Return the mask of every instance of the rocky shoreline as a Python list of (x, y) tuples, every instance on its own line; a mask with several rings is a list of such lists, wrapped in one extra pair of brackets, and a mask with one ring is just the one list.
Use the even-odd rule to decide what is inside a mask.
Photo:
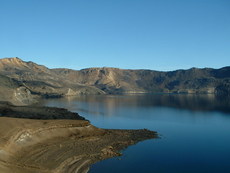
[[(75, 173), (75, 172), (82, 173), (87, 172), (91, 165), (101, 160), (120, 155), (119, 151), (140, 141), (148, 139), (157, 138), (157, 133), (155, 132), (144, 129), (136, 130), (117, 130), (101, 129), (91, 125), (89, 121), (80, 116), (76, 113), (72, 113), (65, 109), (57, 108), (23, 106), (23, 107), (14, 106), (8, 103), (0, 103), (0, 136), (0, 172), (9, 173)], [(36, 118), (40, 116), (40, 120)]]

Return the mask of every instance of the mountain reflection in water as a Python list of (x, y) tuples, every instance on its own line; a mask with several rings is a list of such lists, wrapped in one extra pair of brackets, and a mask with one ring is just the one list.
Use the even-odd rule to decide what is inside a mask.
[[(70, 110), (77, 110), (81, 112), (84, 112), (97, 115), (101, 115), (108, 116), (113, 115), (113, 113), (118, 107), (123, 106), (128, 107), (126, 106), (135, 107), (135, 106), (142, 107), (165, 107), (181, 109), (185, 109), (193, 111), (216, 111), (228, 113), (230, 112), (230, 99), (227, 97), (217, 97), (212, 94), (195, 95), (197, 94), (151, 94), (149, 95), (111, 95), (103, 96), (99, 95), (85, 96), (71, 97), (59, 99), (53, 99), (52, 102), (56, 100), (58, 103), (53, 105), (63, 107), (63, 103), (64, 105), (68, 104)], [(102, 112), (102, 107), (107, 112)], [(77, 103), (73, 101), (77, 99)], [(50, 102), (50, 98), (48, 102)]]
[(151, 172), (164, 173), (166, 172), (175, 173), (183, 172), (188, 173), (215, 173), (217, 172), (226, 173), (230, 172), (229, 162), (230, 158), (230, 139), (229, 135), (230, 127), (230, 98), (216, 97), (214, 95), (170, 94), (153, 94), (149, 95), (112, 95), (90, 96), (84, 96), (44, 100), (42, 104), (48, 106), (63, 107), (76, 112), (90, 120), (92, 124), (100, 128), (123, 129), (136, 129), (145, 128), (156, 131), (160, 134), (161, 138), (156, 140), (148, 140), (126, 149), (123, 155), (120, 159), (114, 158), (103, 161), (92, 166), (90, 173), (125, 172), (140, 173), (138, 172), (153, 173)]

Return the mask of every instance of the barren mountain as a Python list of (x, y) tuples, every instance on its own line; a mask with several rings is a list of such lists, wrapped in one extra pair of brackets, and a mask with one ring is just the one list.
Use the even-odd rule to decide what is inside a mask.
[[(0, 80), (6, 81), (7, 80), (12, 82), (11, 89), (13, 91), (7, 91), (6, 93), (14, 93), (17, 91), (22, 94), (17, 94), (17, 100), (12, 94), (8, 95), (13, 98), (15, 102), (27, 103), (32, 102), (35, 96), (40, 97), (60, 97), (69, 95), (90, 94), (112, 94), (135, 93), (154, 93), (158, 92), (169, 93), (216, 93), (220, 94), (223, 93), (220, 89), (224, 87), (226, 92), (229, 91), (230, 67), (226, 67), (219, 69), (204, 68), (204, 69), (193, 68), (186, 70), (179, 70), (167, 72), (162, 72), (150, 70), (127, 70), (115, 68), (90, 68), (81, 70), (61, 69), (50, 69), (44, 66), (31, 62), (25, 62), (18, 58), (5, 58), (0, 60)], [(8, 89), (7, 82), (3, 82), (2, 86), (2, 92)], [(3, 96), (5, 98), (4, 93)]]
[(7, 81), (5, 80), (11, 81), (12, 84), (8, 85), (7, 86), (7, 82), (2, 83), (1, 90), (4, 93), (9, 93), (3, 98), (0, 97), (0, 100), (8, 101), (12, 102), (16, 104), (25, 104), (32, 103), (39, 97), (61, 97), (67, 95), (90, 94), (104, 94), (104, 92), (93, 86), (88, 86), (73, 82), (65, 78), (65, 76), (61, 76), (55, 73), (50, 69), (49, 69), (44, 66), (31, 62), (25, 62), (18, 58), (5, 58), (0, 60), (0, 81)]
[(126, 70), (114, 68), (93, 68), (85, 69), (78, 71), (66, 69), (53, 69), (52, 71), (59, 75), (63, 76), (67, 79), (81, 84), (94, 86), (108, 93), (114, 94), (127, 93), (154, 93), (158, 92), (169, 93), (214, 93), (216, 86), (222, 83), (223, 80), (230, 77), (230, 67), (225, 68), (216, 70), (207, 68), (203, 69), (194, 68), (187, 70), (180, 70), (168, 72), (161, 72), (149, 70)]

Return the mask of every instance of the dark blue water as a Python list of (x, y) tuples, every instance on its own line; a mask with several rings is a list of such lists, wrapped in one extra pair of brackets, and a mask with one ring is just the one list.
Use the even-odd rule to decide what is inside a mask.
[(230, 103), (229, 99), (217, 98), (212, 95), (130, 95), (126, 96), (83, 96), (74, 98), (62, 99), (46, 100), (44, 104), (49, 106), (64, 107), (77, 112), (91, 121), (95, 126), (103, 128), (128, 129), (132, 129), (147, 128), (156, 131), (160, 134), (161, 138), (141, 142), (136, 145), (131, 146), (122, 152), (123, 156), (102, 161), (96, 164), (91, 167), (90, 173), (119, 173), (124, 172), (141, 173), (197, 173), (230, 173)]

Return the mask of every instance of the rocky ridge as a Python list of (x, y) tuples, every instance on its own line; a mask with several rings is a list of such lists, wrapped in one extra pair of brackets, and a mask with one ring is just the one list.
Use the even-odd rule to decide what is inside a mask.
[[(5, 58), (0, 60), (0, 80), (4, 81), (0, 87), (2, 88), (2, 93), (10, 93), (3, 96), (5, 101), (8, 96), (8, 101), (19, 104), (25, 104), (32, 103), (39, 97), (60, 97), (77, 95), (82, 94), (116, 94), (139, 93), (204, 93), (221, 95), (223, 93), (221, 89), (224, 84), (225, 91), (229, 93), (230, 67), (225, 67), (220, 69), (202, 68), (204, 69), (194, 68), (186, 70), (180, 70), (164, 72), (149, 70), (129, 70), (114, 68), (91, 68), (79, 70), (63, 69), (64, 68), (54, 69), (50, 69), (44, 66), (31, 62), (25, 62), (18, 58)], [(7, 85), (7, 81), (12, 83), (10, 90)]]

